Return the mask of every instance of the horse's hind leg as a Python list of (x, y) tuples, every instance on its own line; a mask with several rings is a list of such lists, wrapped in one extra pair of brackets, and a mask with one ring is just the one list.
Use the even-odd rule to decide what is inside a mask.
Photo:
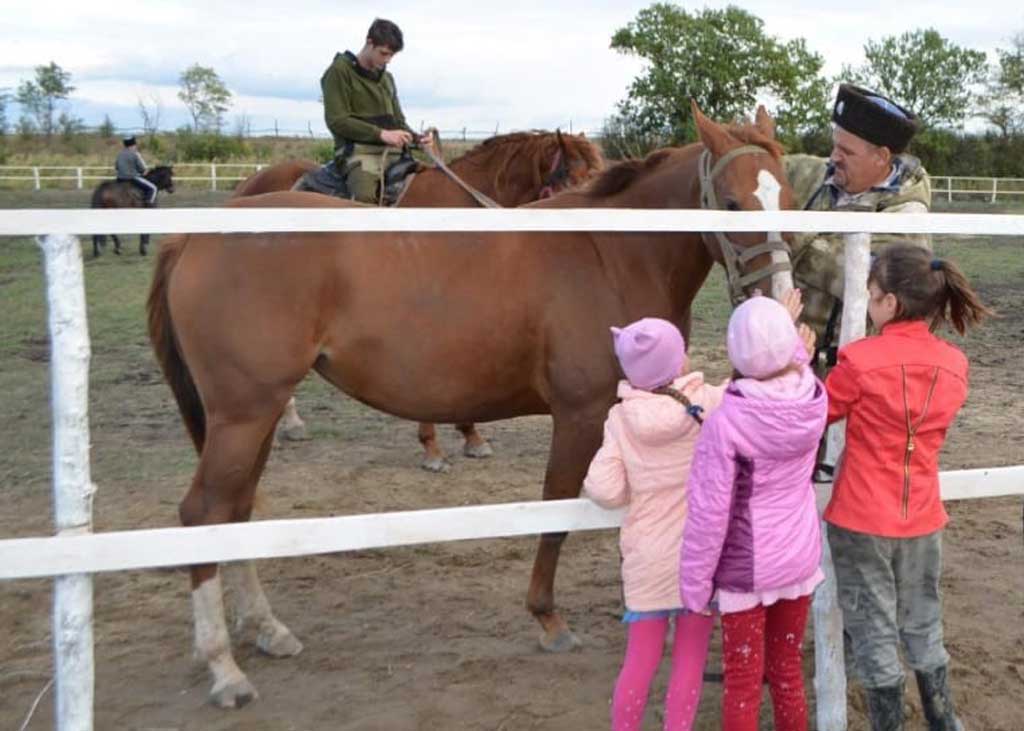
[[(225, 572), (225, 581), (232, 585), (235, 602), (235, 630), (242, 633), (250, 628), (256, 629), (256, 643), (260, 650), (273, 657), (287, 657), (296, 655), (304, 648), (285, 625), (279, 621), (273, 613), (258, 577), (255, 561), (245, 561), (230, 565)], [(272, 432), (264, 441), (252, 474), (252, 488), (254, 493), (274, 440)], [(250, 518), (252, 505), (250, 501), (248, 512), (239, 518), (246, 521)]]
[(475, 458), (488, 458), (493, 456), (493, 450), (491, 446), (479, 433), (476, 429), (475, 425), (471, 423), (456, 424), (456, 429), (463, 435), (464, 439), (463, 454), (468, 457)]
[[(600, 408), (591, 414), (568, 414), (560, 417), (556, 414), (554, 419), (551, 450), (546, 471), (543, 500), (578, 498), (589, 463), (600, 444), (606, 406)], [(540, 638), (541, 647), (547, 651), (560, 652), (570, 650), (579, 644), (578, 639), (555, 608), (554, 593), (554, 579), (561, 547), (568, 533), (541, 534), (527, 596), (527, 607), (542, 626), (543, 632)]]
[(106, 241), (106, 237), (103, 235), (93, 235), (94, 258), (101, 256), (101, 249), (105, 246)]
[(141, 234), (139, 239), (140, 243), (140, 247), (139, 252), (141, 256), (147, 256), (147, 248), (149, 241), (149, 234)]
[(122, 253), (121, 248), (121, 243), (117, 235), (111, 234), (111, 238), (113, 239), (114, 245), (114, 253), (119, 256)]
[(450, 467), (437, 441), (436, 429), (434, 424), (421, 422), (418, 428), (418, 438), (424, 449), (424, 455), (421, 467), (428, 471), (438, 473), (448, 472)]
[(305, 423), (301, 418), (297, 412), (294, 395), (292, 396), (287, 403), (280, 421), (279, 426), (280, 433), (283, 438), (290, 441), (300, 441), (309, 439)]
[[(256, 482), (262, 467), (260, 459), (280, 412), (280, 406), (270, 409), (271, 404), (264, 401), (265, 411), (244, 421), (216, 418), (215, 414), (207, 414), (208, 431), (192, 486), (179, 508), (182, 524), (188, 526), (211, 525), (245, 520), (251, 512)], [(232, 655), (224, 611), (221, 579), (216, 564), (191, 566), (192, 591), (197, 656), (206, 662), (213, 678), (210, 700), (220, 707), (241, 707), (258, 696), (255, 689), (239, 668)]]

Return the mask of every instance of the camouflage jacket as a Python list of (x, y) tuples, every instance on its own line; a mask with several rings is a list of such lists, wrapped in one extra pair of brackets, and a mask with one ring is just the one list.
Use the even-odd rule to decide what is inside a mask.
[[(872, 188), (857, 195), (847, 195), (831, 182), (831, 172), (827, 159), (806, 155), (788, 155), (783, 158), (785, 172), (794, 191), (797, 206), (806, 210), (902, 213), (921, 213), (930, 211), (931, 199), (930, 178), (917, 158), (905, 154), (895, 157), (893, 174), (885, 185)], [(804, 291), (805, 308), (803, 318), (822, 336), (832, 307), (833, 298), (841, 298), (844, 278), (843, 265), (843, 243), (841, 234), (802, 233), (794, 235), (793, 259), (795, 285)], [(872, 248), (900, 241), (931, 248), (930, 235), (872, 234)]]
[(333, 135), (336, 155), (345, 153), (345, 147), (353, 144), (376, 145), (383, 147), (380, 137), (381, 129), (402, 129), (413, 132), (408, 126), (399, 102), (394, 80), (387, 70), (377, 73), (368, 71), (359, 66), (355, 55), (347, 50), (344, 54), (338, 53), (321, 78), (326, 125)]

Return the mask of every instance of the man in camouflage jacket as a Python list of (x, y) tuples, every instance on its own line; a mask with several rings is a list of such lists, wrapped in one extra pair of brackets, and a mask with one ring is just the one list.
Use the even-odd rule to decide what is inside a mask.
[(381, 171), (402, 148), (415, 140), (423, 144), (428, 143), (428, 136), (419, 137), (408, 125), (398, 99), (394, 78), (387, 70), (387, 64), (404, 46), (403, 34), (395, 23), (377, 18), (370, 27), (363, 47), (357, 55), (349, 51), (337, 54), (322, 76), (321, 81), (326, 124), (334, 139), (336, 169), (347, 172), (347, 184), (354, 198), (367, 203), (376, 203)]
[[(920, 125), (915, 115), (879, 94), (848, 84), (841, 84), (833, 110), (833, 151), (829, 159), (803, 155), (791, 155), (784, 158), (785, 171), (793, 188), (798, 206), (806, 210), (902, 213), (921, 213), (930, 211), (931, 190), (929, 177), (919, 160), (904, 151)], [(795, 285), (803, 291), (804, 308), (803, 319), (816, 330), (820, 349), (826, 352), (838, 339), (838, 306), (841, 302), (844, 279), (842, 235), (836, 234), (802, 233), (795, 235), (792, 259)], [(871, 244), (876, 247), (899, 241), (932, 248), (929, 235), (874, 234)], [(825, 335), (830, 319), (834, 321), (831, 342), (826, 342)]]

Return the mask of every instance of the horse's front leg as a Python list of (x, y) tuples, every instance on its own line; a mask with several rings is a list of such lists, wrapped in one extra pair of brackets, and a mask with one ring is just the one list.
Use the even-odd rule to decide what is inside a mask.
[(106, 241), (106, 237), (103, 235), (94, 235), (93, 238), (94, 254), (94, 258), (99, 257), (102, 249), (105, 245)]
[[(584, 412), (554, 414), (552, 441), (543, 492), (543, 500), (569, 499), (578, 497), (591, 459), (600, 445), (606, 406), (602, 405)], [(554, 580), (561, 547), (568, 533), (541, 534), (529, 587), (526, 604), (543, 629), (539, 644), (544, 650), (556, 652), (571, 650), (579, 644), (579, 640), (555, 608), (554, 591)]]
[(140, 234), (139, 242), (140, 240), (140, 245), (139, 252), (141, 256), (147, 256), (147, 249), (149, 241), (149, 234)]
[(469, 423), (456, 424), (456, 429), (463, 435), (464, 439), (463, 454), (468, 457), (473, 458), (490, 458), (493, 454), (493, 450), (490, 444), (479, 433), (476, 429), (475, 424)]
[(117, 256), (121, 254), (121, 243), (117, 235), (111, 233), (111, 238), (113, 239), (115, 248), (114, 247), (114, 252)]

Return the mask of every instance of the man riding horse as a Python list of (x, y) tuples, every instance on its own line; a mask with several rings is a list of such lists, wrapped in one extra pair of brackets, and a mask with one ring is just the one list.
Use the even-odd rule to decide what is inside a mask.
[[(833, 151), (828, 159), (804, 155), (789, 155), (784, 158), (785, 170), (794, 190), (798, 206), (806, 210), (902, 213), (924, 213), (930, 210), (931, 190), (929, 177), (919, 160), (904, 151), (920, 126), (916, 115), (878, 93), (849, 84), (841, 84), (833, 108)], [(835, 363), (835, 348), (843, 288), (843, 240), (840, 234), (801, 233), (795, 235), (792, 259), (794, 280), (803, 293), (804, 309), (802, 318), (818, 333), (819, 353), (825, 353), (825, 363), (817, 364), (820, 369)], [(872, 244), (881, 245), (897, 241), (932, 248), (929, 235), (884, 234), (872, 236)]]
[(145, 177), (148, 168), (137, 148), (137, 139), (133, 136), (128, 136), (123, 139), (123, 149), (119, 152), (115, 161), (115, 167), (116, 177), (119, 182), (129, 182), (140, 190), (146, 207), (155, 207), (158, 186)]
[(392, 163), (401, 149), (414, 141), (430, 145), (430, 135), (417, 135), (407, 124), (399, 102), (393, 76), (387, 70), (387, 63), (404, 48), (403, 34), (394, 22), (377, 18), (370, 27), (363, 47), (357, 55), (349, 51), (338, 53), (321, 78), (326, 123), (334, 138), (334, 162), (324, 171), (335, 177), (339, 184), (343, 180), (349, 196), (364, 203), (377, 203), (381, 193), (380, 186), (383, 171)]

